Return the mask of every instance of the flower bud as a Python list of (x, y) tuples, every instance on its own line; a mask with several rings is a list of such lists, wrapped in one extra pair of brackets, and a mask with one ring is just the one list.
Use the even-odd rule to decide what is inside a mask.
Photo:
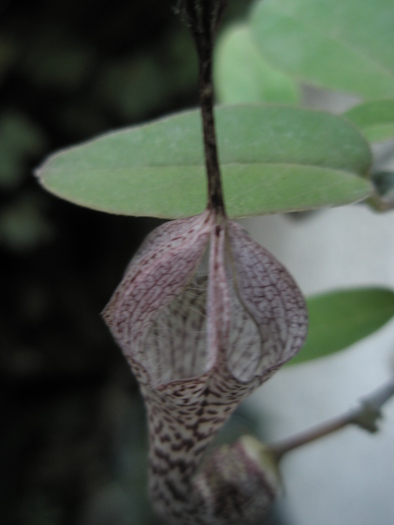
[(281, 488), (280, 477), (276, 462), (267, 447), (257, 440), (249, 436), (244, 436), (232, 445), (224, 445), (211, 454), (200, 472), (195, 477), (194, 486), (201, 496), (200, 514), (207, 513), (204, 518), (206, 523), (214, 523), (218, 525), (224, 525), (253, 524), (269, 512), (273, 503)]

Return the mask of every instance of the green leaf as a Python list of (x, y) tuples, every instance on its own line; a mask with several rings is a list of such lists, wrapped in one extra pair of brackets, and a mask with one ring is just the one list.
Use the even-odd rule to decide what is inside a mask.
[(314, 296), (307, 300), (310, 322), (309, 331), (305, 345), (297, 356), (289, 364), (294, 364), (329, 355), (345, 348), (376, 331), (394, 316), (394, 292), (388, 289), (380, 288), (366, 288), (333, 292)]
[(252, 30), (255, 41), (267, 59), (302, 82), (325, 88), (349, 92), (365, 98), (390, 97), (394, 95), (394, 4), (393, 0), (269, 0), (264, 0), (257, 3), (251, 18)]
[(362, 132), (370, 142), (379, 142), (394, 139), (394, 99), (382, 99), (369, 101), (354, 107), (345, 113), (343, 115), (354, 123)]
[[(353, 126), (341, 118), (325, 113), (293, 108), (251, 105), (222, 107), (216, 109), (219, 149), (223, 176), (224, 192), (229, 216), (236, 217), (311, 209), (354, 202), (367, 198), (372, 191), (370, 181), (359, 176), (367, 174), (371, 160), (368, 144)], [(174, 115), (152, 123), (104, 135), (83, 145), (68, 149), (49, 158), (38, 171), (39, 178), (45, 188), (63, 198), (84, 206), (116, 214), (176, 218), (200, 213), (206, 207), (206, 183), (199, 112), (195, 110)]]
[(245, 24), (237, 24), (228, 28), (221, 34), (216, 47), (214, 63), (214, 76), (217, 95), (219, 100), (223, 103), (251, 103), (266, 102), (290, 104), (296, 105), (299, 101), (299, 90), (295, 82), (288, 76), (275, 68), (265, 60), (252, 41), (249, 27)]

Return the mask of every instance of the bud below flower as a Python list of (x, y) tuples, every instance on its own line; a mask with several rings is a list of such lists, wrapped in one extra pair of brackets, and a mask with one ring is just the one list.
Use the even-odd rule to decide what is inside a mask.
[(281, 488), (280, 477), (276, 462), (266, 447), (256, 439), (245, 435), (234, 444), (222, 446), (210, 455), (200, 474), (196, 475), (194, 486), (201, 495), (201, 515), (204, 511), (204, 506), (209, 517), (205, 517), (204, 521), (222, 525), (233, 525), (254, 523), (268, 513)]

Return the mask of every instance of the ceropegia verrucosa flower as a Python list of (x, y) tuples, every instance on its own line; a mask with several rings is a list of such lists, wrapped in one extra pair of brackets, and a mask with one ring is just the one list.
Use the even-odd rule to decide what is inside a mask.
[(150, 491), (155, 508), (172, 523), (187, 525), (208, 524), (235, 524), (252, 522), (266, 511), (275, 495), (278, 486), (275, 468), (268, 469), (263, 465), (262, 456), (249, 441), (241, 441), (205, 457), (204, 452), (217, 431), (237, 406), (300, 349), (306, 336), (307, 316), (304, 298), (287, 270), (265, 249), (252, 239), (240, 225), (209, 209), (199, 215), (166, 223), (155, 230), (146, 240), (131, 262), (122, 281), (107, 306), (103, 315), (138, 380), (147, 407), (150, 444)]

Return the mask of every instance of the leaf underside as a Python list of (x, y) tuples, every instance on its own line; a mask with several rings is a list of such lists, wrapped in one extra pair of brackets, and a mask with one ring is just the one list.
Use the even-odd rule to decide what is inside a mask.
[(345, 2), (339, 0), (264, 0), (257, 3), (251, 15), (251, 24), (254, 41), (265, 57), (275, 65), (302, 82), (320, 87), (351, 93), (366, 99), (394, 96), (394, 2), (390, 0), (362, 0)]
[[(372, 159), (367, 142), (354, 127), (343, 119), (326, 113), (280, 106), (241, 105), (216, 108), (219, 150), (226, 204), (229, 217), (238, 217), (313, 209), (341, 205), (366, 199), (371, 193), (371, 185), (366, 176)], [(174, 115), (151, 123), (107, 134), (84, 144), (65, 150), (50, 157), (37, 171), (38, 178), (45, 188), (60, 197), (80, 205), (110, 213), (165, 218), (178, 218), (200, 213), (206, 207), (206, 182), (199, 111), (194, 110)]]
[(380, 142), (394, 139), (394, 99), (383, 99), (379, 100), (372, 100), (356, 106), (348, 111), (343, 115), (354, 123), (362, 132), (367, 139), (371, 142)]
[(394, 316), (394, 292), (388, 289), (380, 288), (365, 288), (332, 292), (311, 297), (307, 301), (310, 322), (308, 335), (304, 346), (298, 354), (289, 364), (296, 364), (332, 354), (345, 348), (378, 330)]
[(226, 104), (247, 103), (277, 103), (298, 105), (300, 96), (300, 90), (296, 82), (287, 75), (270, 64), (256, 47), (253, 41), (250, 28), (247, 24), (235, 24), (227, 29), (221, 34), (217, 43), (214, 60), (214, 77), (217, 96), (219, 101)]

